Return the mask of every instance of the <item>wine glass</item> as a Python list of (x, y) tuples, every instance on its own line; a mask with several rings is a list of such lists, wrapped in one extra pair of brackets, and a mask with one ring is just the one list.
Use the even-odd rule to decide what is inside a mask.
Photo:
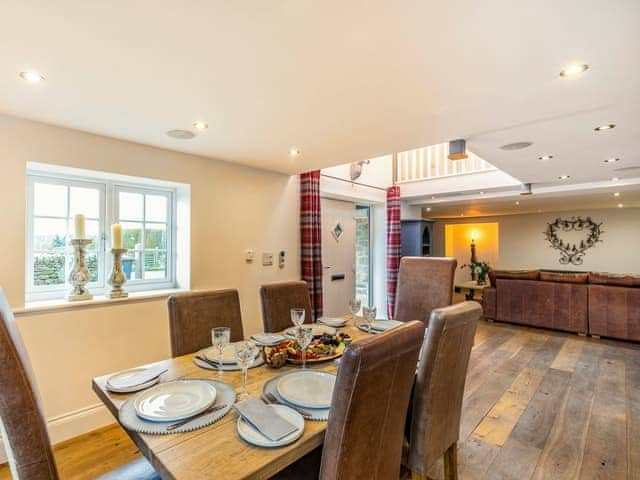
[(302, 368), (305, 369), (306, 367), (306, 350), (310, 343), (313, 338), (313, 331), (312, 327), (299, 326), (296, 330), (296, 341), (301, 348), (302, 362)]
[(301, 327), (303, 325), (305, 318), (305, 309), (303, 308), (291, 308), (290, 312), (291, 318), (292, 323), (297, 327)]
[(363, 315), (365, 319), (367, 326), (368, 333), (372, 333), (372, 326), (374, 321), (375, 321), (377, 313), (377, 308), (375, 307), (363, 307)]
[(242, 368), (243, 377), (242, 390), (238, 400), (246, 400), (249, 396), (246, 385), (247, 384), (248, 368), (253, 364), (258, 353), (258, 348), (252, 341), (242, 341), (234, 344), (236, 360), (238, 365)]
[(357, 313), (360, 311), (361, 305), (362, 303), (360, 299), (354, 297), (349, 300), (349, 310), (352, 315), (352, 319), (355, 323)]
[(216, 327), (211, 330), (212, 342), (213, 347), (217, 349), (218, 353), (219, 361), (218, 375), (222, 375), (222, 370), (224, 354), (224, 351), (229, 344), (230, 340), (230, 327)]

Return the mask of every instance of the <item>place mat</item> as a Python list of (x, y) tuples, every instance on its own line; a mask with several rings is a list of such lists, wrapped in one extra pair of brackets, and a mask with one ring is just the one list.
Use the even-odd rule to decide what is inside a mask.
[(214, 405), (228, 405), (223, 409), (207, 414), (195, 419), (181, 427), (175, 429), (171, 431), (166, 430), (168, 426), (178, 422), (153, 422), (144, 420), (138, 416), (135, 410), (134, 403), (137, 394), (125, 402), (119, 410), (119, 421), (124, 428), (145, 434), (162, 435), (190, 432), (207, 426), (212, 424), (224, 417), (231, 409), (236, 399), (236, 394), (233, 388), (226, 384), (217, 380), (205, 379), (193, 379), (189, 378), (188, 380), (197, 380), (209, 383), (215, 388), (217, 393)]
[[(239, 365), (235, 364), (224, 364), (220, 367), (216, 367), (206, 362), (201, 361), (194, 356), (192, 361), (199, 367), (207, 370), (218, 371), (241, 371), (242, 369)], [(259, 353), (250, 369), (258, 367), (264, 364), (264, 359), (262, 353)], [(204, 356), (204, 351), (208, 349), (203, 349), (195, 354), (199, 356)]]
[(268, 393), (272, 394), (284, 404), (309, 416), (306, 420), (319, 421), (327, 421), (329, 417), (330, 408), (324, 409), (319, 409), (305, 408), (290, 404), (279, 395), (277, 391), (277, 384), (281, 377), (292, 372), (287, 372), (273, 378), (272, 378), (265, 382), (262, 390), (263, 394)]

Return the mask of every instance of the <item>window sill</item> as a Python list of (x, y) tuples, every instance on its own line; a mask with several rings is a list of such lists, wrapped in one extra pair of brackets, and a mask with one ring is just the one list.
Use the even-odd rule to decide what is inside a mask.
[(170, 289), (141, 292), (129, 292), (129, 296), (125, 298), (110, 299), (104, 296), (96, 296), (91, 300), (71, 302), (63, 299), (50, 300), (26, 303), (23, 308), (14, 309), (13, 312), (16, 317), (34, 314), (39, 314), (60, 311), (99, 307), (129, 303), (148, 301), (165, 298), (175, 293), (185, 292), (189, 290), (183, 289), (176, 288)]

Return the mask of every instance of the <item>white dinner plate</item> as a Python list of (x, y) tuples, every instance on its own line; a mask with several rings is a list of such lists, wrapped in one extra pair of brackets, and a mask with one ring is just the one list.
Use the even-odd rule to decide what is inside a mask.
[(278, 394), (286, 401), (291, 404), (307, 408), (314, 408), (319, 409), (330, 408), (336, 376), (332, 374), (324, 372), (309, 370), (298, 371), (282, 376), (276, 387)]
[[(315, 336), (324, 334), (335, 335), (337, 331), (336, 328), (321, 324), (304, 324), (303, 327), (312, 327), (312, 334)], [(296, 327), (291, 327), (285, 330), (285, 336), (291, 338), (295, 338), (296, 333), (295, 332)]]
[(154, 368), (139, 367), (122, 371), (112, 375), (107, 379), (106, 386), (108, 390), (117, 393), (129, 393), (138, 391), (153, 385), (159, 381), (159, 377), (166, 369), (156, 367)]
[(297, 430), (277, 441), (270, 440), (254, 427), (240, 416), (237, 421), (237, 428), (239, 436), (247, 442), (253, 445), (261, 447), (280, 447), (292, 443), (302, 436), (304, 429), (304, 419), (301, 414), (286, 406), (282, 405), (269, 405), (268, 407), (273, 409), (283, 418), (295, 426)]
[(147, 382), (126, 388), (118, 388), (111, 386), (108, 382), (106, 386), (109, 391), (116, 393), (133, 393), (151, 387), (159, 382), (159, 376)]
[(343, 327), (345, 326), (347, 322), (348, 321), (343, 318), (327, 317), (320, 317), (318, 320), (319, 323), (322, 324), (332, 327), (338, 328)]
[(255, 342), (261, 345), (268, 346), (272, 346), (276, 345), (285, 340), (285, 337), (281, 335), (273, 333), (258, 333), (251, 336), (251, 339)]
[(152, 421), (165, 422), (177, 421), (200, 413), (205, 410), (215, 402), (216, 390), (214, 386), (209, 383), (195, 380), (180, 380), (157, 385), (138, 395), (134, 400), (134, 407), (137, 414), (143, 419)]
[[(233, 365), (237, 364), (235, 352), (235, 343), (228, 344), (223, 353), (223, 364), (228, 365)], [(214, 347), (211, 347), (205, 350), (205, 357), (210, 360), (214, 362), (219, 362), (220, 358), (218, 349)], [(258, 349), (256, 354), (256, 358), (260, 354), (260, 350)]]

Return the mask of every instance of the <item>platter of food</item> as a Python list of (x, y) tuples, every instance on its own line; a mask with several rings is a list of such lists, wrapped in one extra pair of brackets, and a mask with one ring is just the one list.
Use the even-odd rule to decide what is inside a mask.
[[(342, 355), (347, 345), (351, 342), (351, 338), (348, 334), (340, 333), (334, 335), (326, 334), (314, 336), (306, 350), (306, 364), (322, 362), (336, 359)], [(267, 364), (271, 363), (271, 359), (282, 354), (286, 354), (286, 361), (295, 364), (302, 364), (302, 352), (300, 347), (296, 341), (291, 339), (287, 339), (274, 346), (264, 348), (265, 360)]]

